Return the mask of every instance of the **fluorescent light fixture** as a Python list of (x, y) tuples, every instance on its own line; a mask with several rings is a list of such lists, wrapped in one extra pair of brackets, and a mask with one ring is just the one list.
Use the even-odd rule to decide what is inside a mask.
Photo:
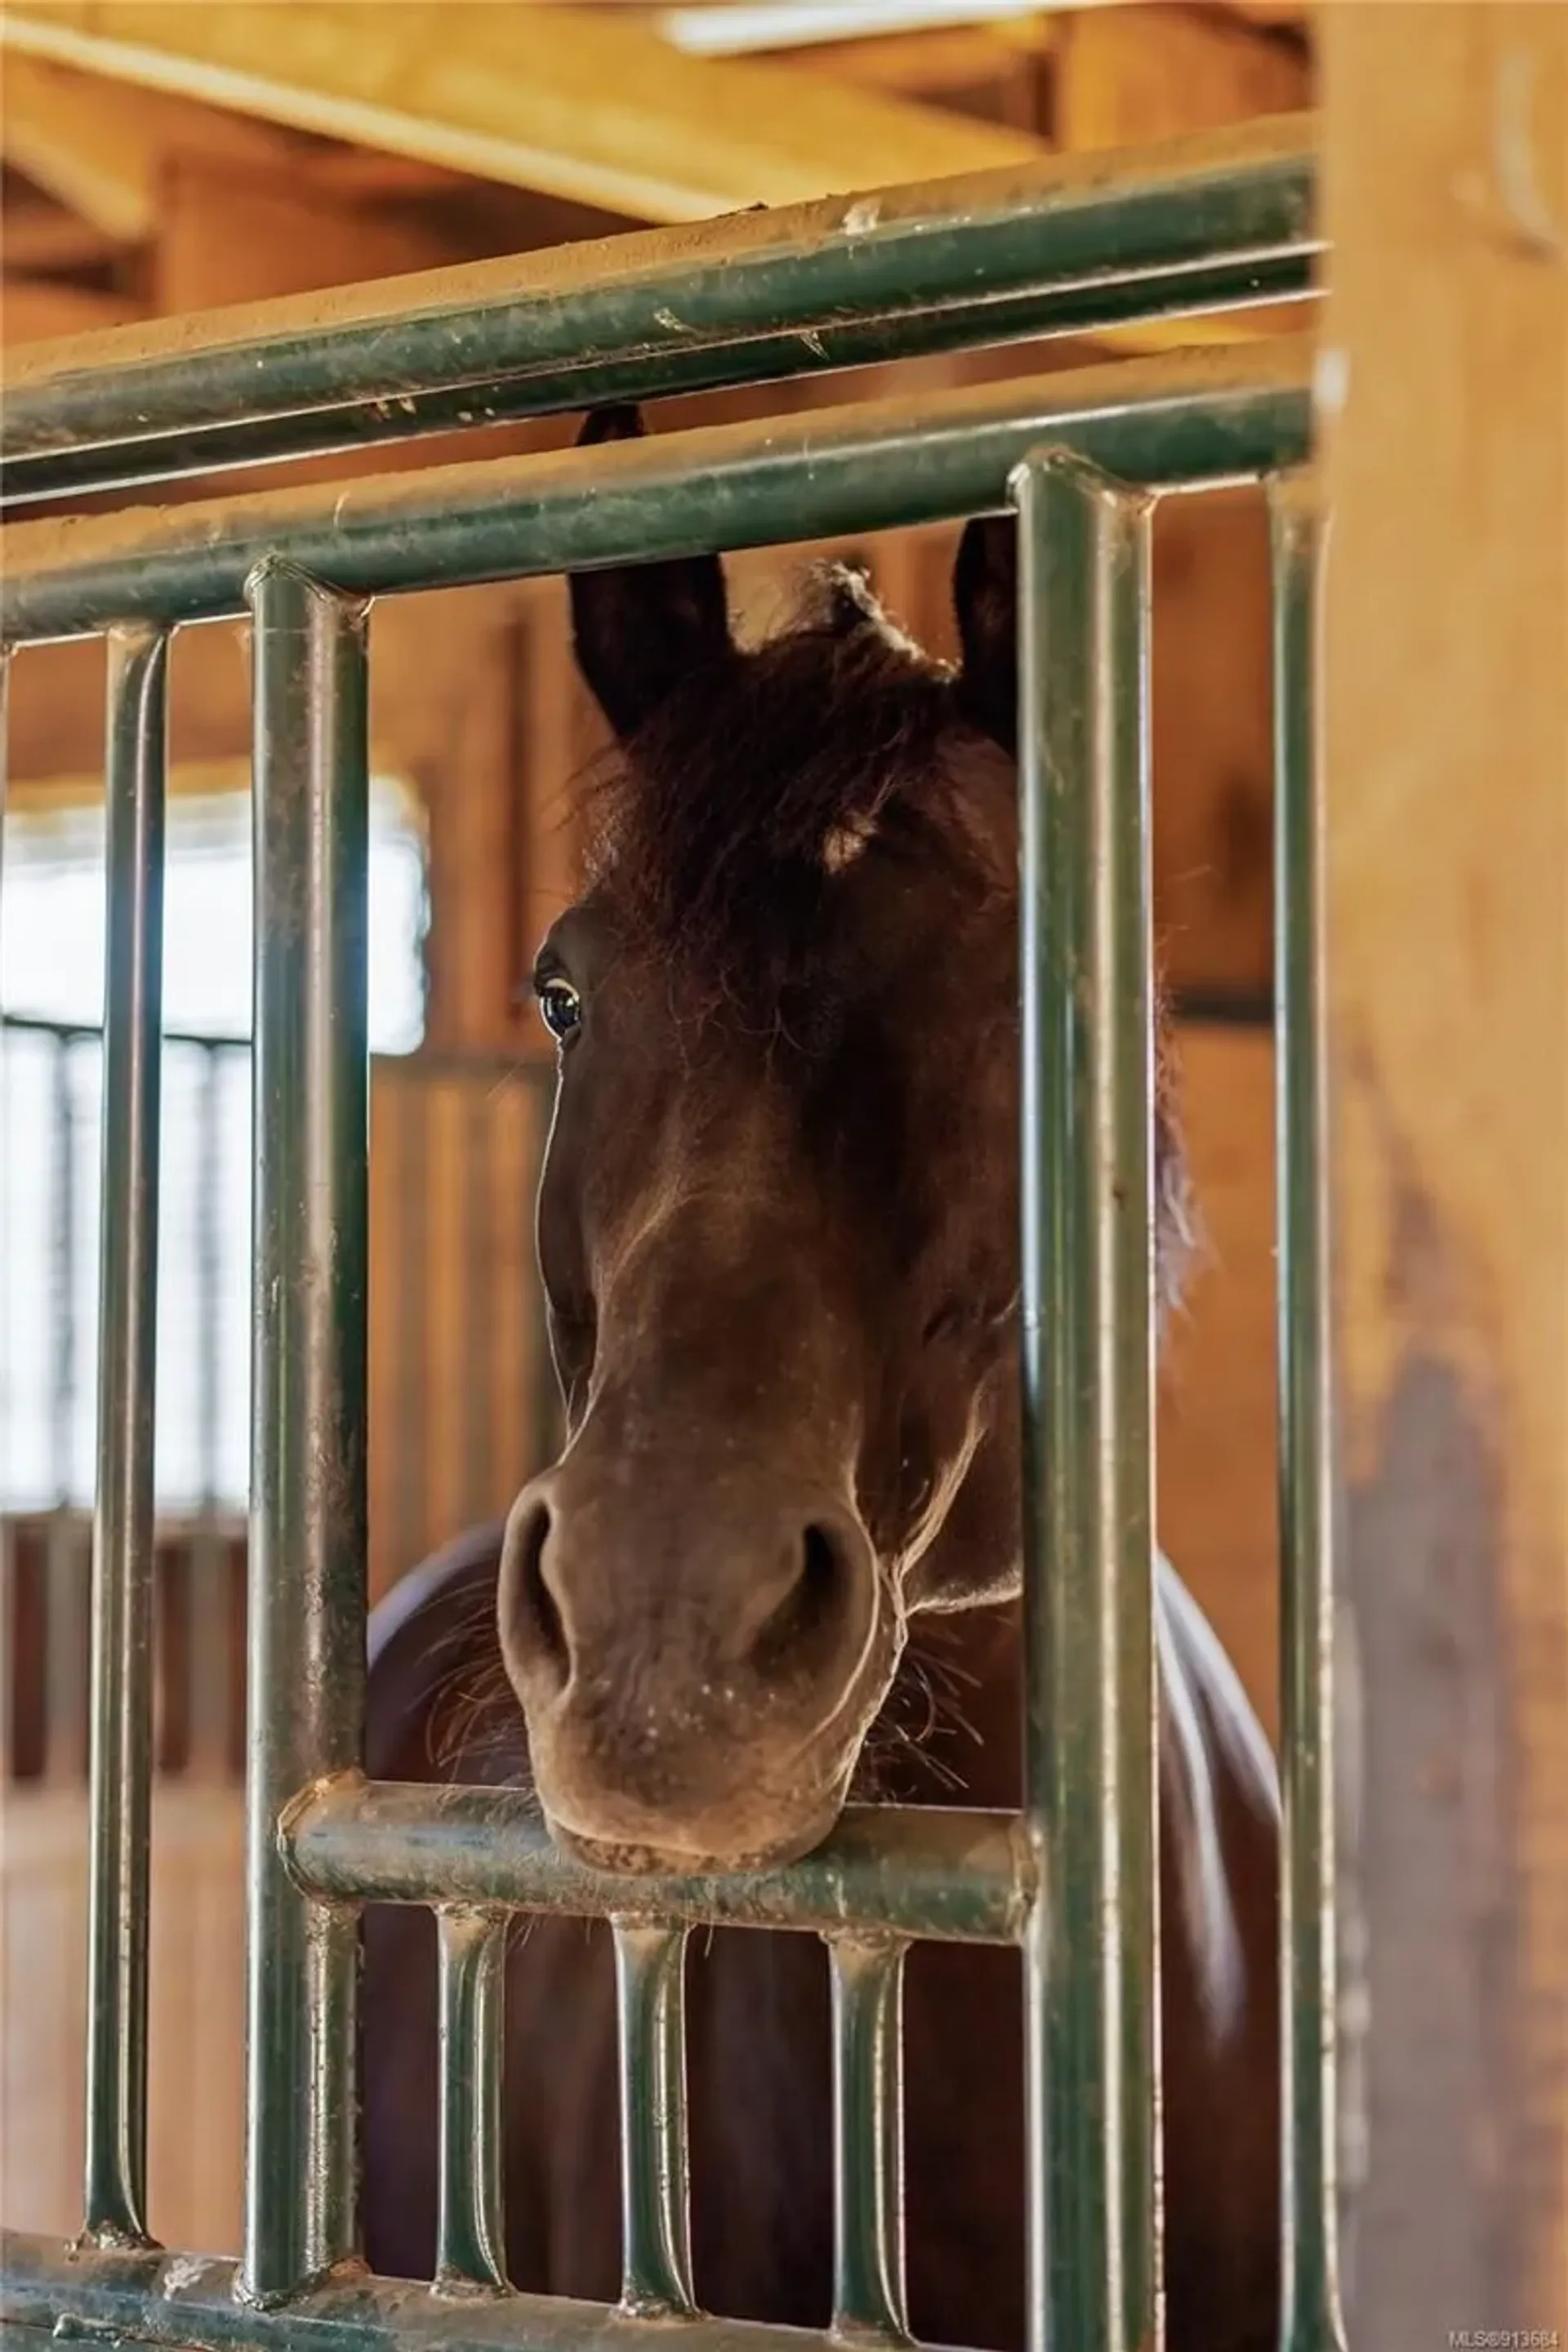
[(787, 48), (1030, 16), (1043, 13), (1039, 0), (730, 0), (730, 5), (673, 6), (659, 12), (658, 29), (673, 46), (691, 55), (719, 56)]

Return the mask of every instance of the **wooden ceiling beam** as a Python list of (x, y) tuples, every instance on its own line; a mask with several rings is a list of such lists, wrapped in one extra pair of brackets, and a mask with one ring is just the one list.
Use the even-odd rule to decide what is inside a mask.
[(0, 155), (42, 189), (116, 244), (135, 245), (147, 239), (156, 228), (161, 173), (171, 152), (202, 153), (226, 161), (279, 159), (287, 147), (274, 131), (239, 117), (155, 90), (135, 89), (16, 49), (7, 55), (0, 89)]
[(729, 210), (1020, 163), (1046, 152), (1037, 139), (783, 65), (684, 57), (638, 19), (574, 7), (500, 8), (467, 0), (408, 0), (395, 8), (368, 8), (353, 0), (291, 0), (288, 6), (172, 4), (172, 0), (9, 0), (0, 27), (11, 49), (551, 194), (570, 197), (651, 222), (676, 223)]
[(174, 158), (168, 171), (152, 274), (154, 309), (172, 316), (437, 268), (468, 257), (448, 239), (416, 217), (387, 217), (373, 207), (321, 185), (314, 165), (293, 173), (237, 170), (196, 155)]

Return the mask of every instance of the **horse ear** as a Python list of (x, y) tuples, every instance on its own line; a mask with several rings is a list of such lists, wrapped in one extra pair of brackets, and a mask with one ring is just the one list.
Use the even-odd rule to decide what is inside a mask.
[[(611, 567), (570, 576), (574, 651), (581, 672), (616, 736), (624, 741), (636, 733), (687, 675), (731, 650), (724, 575), (717, 556)], [(578, 437), (578, 447), (642, 436), (645, 428), (636, 407), (612, 407), (589, 414)]]
[(959, 704), (973, 723), (1010, 752), (1016, 752), (1017, 703), (1016, 621), (1017, 581), (1016, 526), (1010, 515), (973, 519), (963, 533), (954, 568), (953, 600), (963, 656), (956, 688)]

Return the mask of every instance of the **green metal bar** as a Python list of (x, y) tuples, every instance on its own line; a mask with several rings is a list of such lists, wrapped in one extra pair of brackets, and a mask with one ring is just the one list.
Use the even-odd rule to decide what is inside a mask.
[(353, 1908), (309, 1904), (288, 1874), (277, 1845), (279, 1811), (303, 1786), (362, 1761), (364, 1671), (366, 1225), (367, 1222), (366, 887), (368, 800), (364, 615), (287, 563), (269, 562), (253, 579), (256, 898), (254, 1364), (248, 1642), (247, 2294), (258, 2303), (290, 2294), (356, 2251), (355, 2042), (358, 1933)]
[(416, 395), (387, 394), (362, 405), (264, 415), (252, 422), (116, 444), (100, 455), (65, 448), (15, 461), (0, 475), (0, 518), (40, 504), (311, 457), (326, 457), (527, 419), (544, 413), (784, 381), (984, 346), (1092, 334), (1133, 323), (1172, 322), (1222, 311), (1227, 315), (1316, 295), (1309, 257), (1288, 250), (1127, 277), (1109, 271), (1087, 285), (1034, 289), (1011, 297), (990, 294), (879, 320), (841, 320), (784, 329), (765, 335), (597, 361)]
[(650, 1926), (616, 1918), (614, 1927), (619, 2038), (619, 2082), (623, 2221), (623, 2309), (642, 2318), (688, 2315), (696, 2309), (690, 2263), (684, 1985), (687, 1929), (683, 1927)]
[(1322, 914), (1322, 812), (1316, 763), (1314, 644), (1321, 534), (1310, 480), (1300, 476), (1269, 484), (1274, 592), (1276, 1067), (1280, 1561), (1281, 1963), (1282, 2352), (1344, 2352), (1338, 2279), (1336, 2146), (1336, 1963), (1333, 1790), (1333, 1610), (1331, 1363)]
[(172, 327), (164, 321), (8, 355), (1, 452), (8, 505), (574, 407), (756, 382), (1036, 334), (1083, 332), (1135, 320), (1277, 299), (1306, 291), (1320, 241), (1312, 226), (1315, 121), (1303, 116), (1200, 134), (1128, 154), (1046, 158), (1038, 166), (733, 216), (690, 230), (654, 231), (335, 292), (329, 306), (293, 298)]
[(153, 1475), (167, 665), (168, 639), (162, 633), (131, 630), (110, 635), (106, 748), (107, 903), (104, 1016), (98, 1455), (90, 1635), (89, 1846), (85, 2237), (98, 2245), (146, 2242), (148, 1931), (153, 1712)]
[(437, 1913), (441, 2076), (437, 2284), (442, 2287), (506, 2288), (504, 2217), (501, 2168), (502, 2033), (507, 1923), (503, 1916), (445, 1906)]
[(1030, 2345), (1040, 2352), (1141, 2352), (1162, 2342), (1152, 1572), (1152, 1044), (1149, 857), (1149, 501), (1062, 454), (1045, 451), (1014, 475), (1020, 541), (1023, 1339), (1026, 1507), (1026, 1816), (1041, 1874), (1025, 1945)]
[(834, 2029), (835, 2287), (833, 2333), (870, 2335), (896, 2343), (909, 2340), (905, 2287), (901, 2000), (905, 1944), (887, 1938), (847, 1934), (829, 1937)]
[[(885, 1935), (1003, 1943), (1019, 1939), (1032, 1893), (1035, 1866), (1014, 1815), (932, 1808), (850, 1807), (827, 1842), (805, 1861), (777, 1871), (637, 1881), (637, 1916), (648, 1922), (741, 1926), (830, 1933), (848, 1927)], [(583, 1916), (627, 1916), (632, 1889), (626, 1879), (587, 1869), (554, 1849), (527, 1793), (505, 1788), (373, 1782), (349, 1775), (306, 1790), (279, 1825), (278, 1843), (298, 1886), (321, 1902), (443, 1903), (565, 1913)]]
[[(0, 2234), (4, 2319), (16, 2329), (38, 2329), (46, 2344), (57, 2318), (68, 2322), (57, 2342), (180, 2347), (180, 2352), (494, 2352), (495, 2347), (527, 2347), (527, 2352), (625, 2352), (637, 2329), (619, 2307), (535, 2294), (455, 2298), (411, 2283), (351, 2274), (331, 2280), (274, 2313), (246, 2307), (238, 2268), (232, 2261), (187, 2255), (74, 2259), (68, 2244), (15, 2232)], [(659, 2320), (656, 2341), (665, 2352), (825, 2352), (820, 2334), (696, 2315)]]
[(1312, 352), (1310, 339), (1279, 339), (1243, 350), (1188, 352), (949, 393), (822, 412), (787, 424), (749, 422), (594, 447), (441, 467), (333, 488), (315, 485), (249, 499), (10, 525), (0, 535), (0, 640), (16, 642), (78, 634), (133, 617), (167, 623), (240, 613), (251, 570), (275, 549), (342, 592), (363, 596), (439, 582), (452, 585), (944, 520), (998, 506), (1008, 472), (1032, 447), (1054, 442), (1126, 478), (1150, 483), (1236, 480), (1300, 460), (1309, 445)]

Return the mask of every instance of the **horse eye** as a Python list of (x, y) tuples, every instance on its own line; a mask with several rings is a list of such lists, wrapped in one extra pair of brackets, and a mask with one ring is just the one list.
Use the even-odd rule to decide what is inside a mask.
[(553, 976), (542, 982), (537, 992), (542, 1016), (548, 1029), (556, 1039), (563, 1042), (578, 1027), (582, 1015), (581, 999), (576, 990), (564, 978)]

